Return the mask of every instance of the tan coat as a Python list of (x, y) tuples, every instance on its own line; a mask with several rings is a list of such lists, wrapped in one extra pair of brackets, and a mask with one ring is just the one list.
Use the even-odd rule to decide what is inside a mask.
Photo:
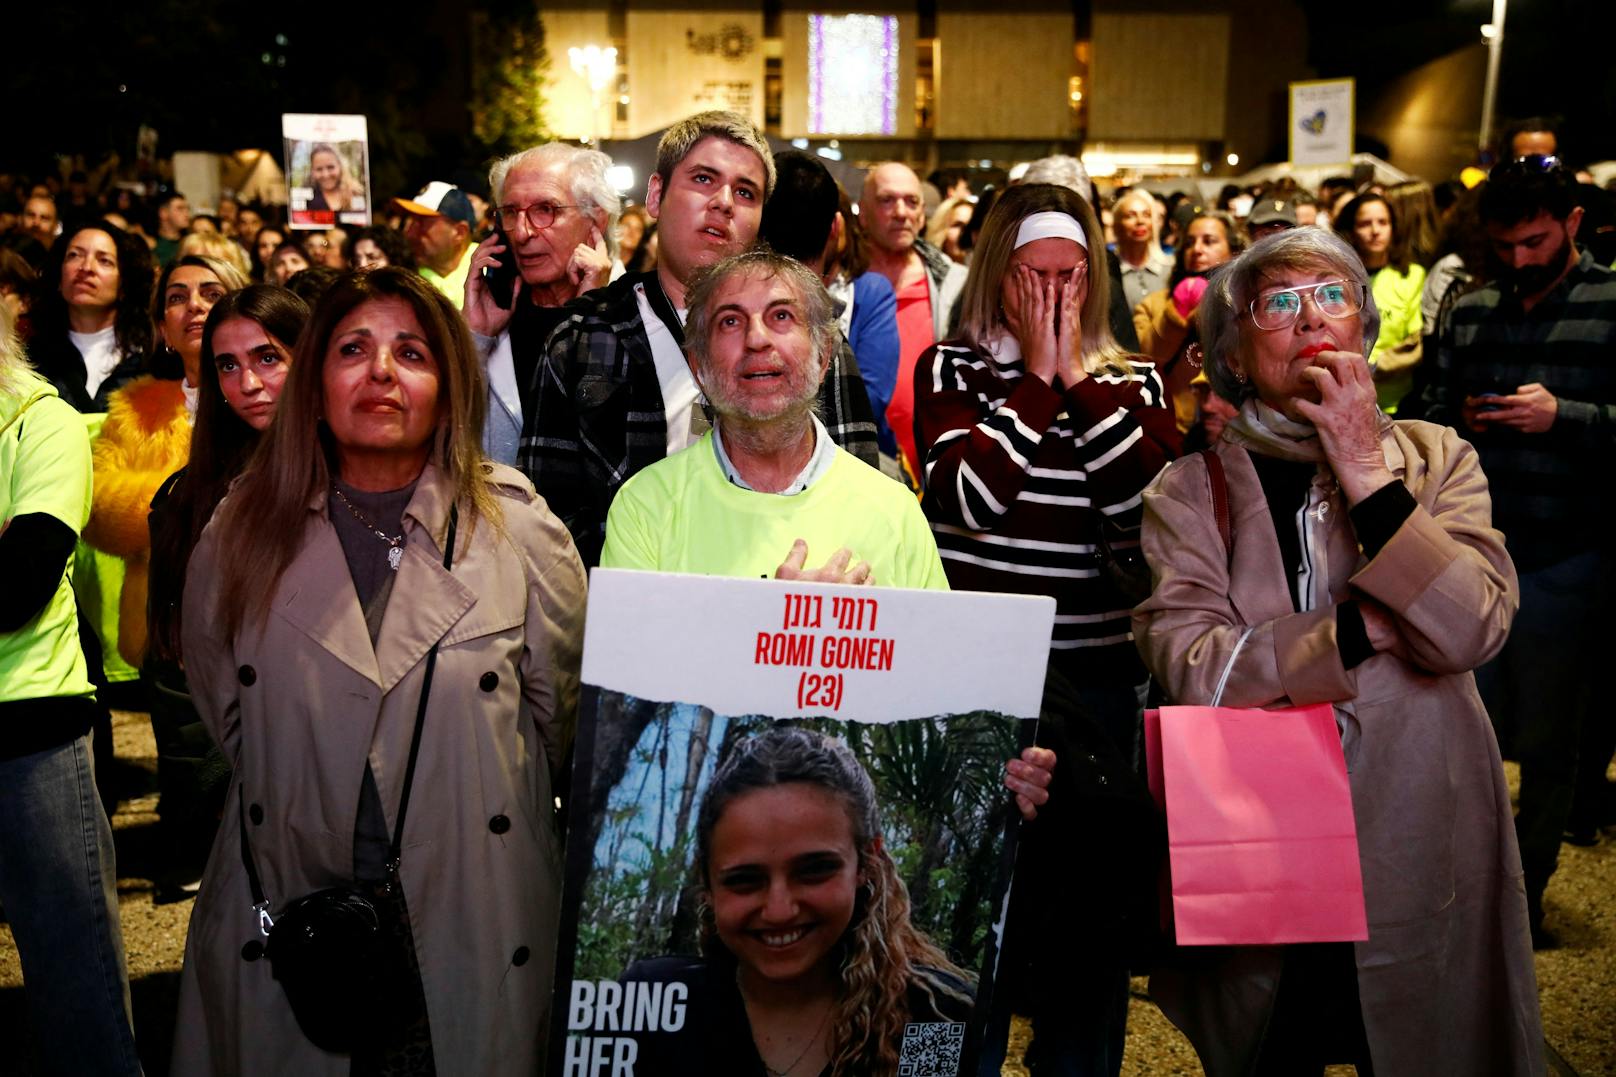
[(248, 803), (253, 854), (274, 910), (312, 891), (350, 881), (362, 773), (369, 759), (392, 830), (429, 648), (440, 645), (405, 834), (401, 873), (421, 969), (438, 1073), (533, 1075), (548, 1017), (560, 892), (561, 852), (553, 820), (553, 783), (574, 729), (585, 576), (568, 532), (516, 471), (494, 470), (508, 542), (483, 520), (469, 537), (464, 504), (452, 573), (441, 566), (451, 487), (430, 464), (405, 512), (406, 550), (374, 650), (323, 494), (308, 508), (305, 545), (280, 580), (267, 621), (229, 642), (213, 633), (217, 565), (231, 553), (218, 549), (216, 527), (206, 530), (189, 564), (183, 649), (196, 706), (236, 773), (190, 925), (175, 1037), (173, 1073), (346, 1075), (348, 1057), (324, 1054), (303, 1038), (266, 960), (244, 960), (243, 946), (260, 940), (239, 848), (239, 783)]
[(1178, 313), (1167, 288), (1149, 294), (1133, 310), (1133, 321), (1142, 352), (1154, 360), (1161, 375), (1167, 395), (1171, 400), (1180, 431), (1187, 432), (1196, 420), (1197, 403), (1190, 385), (1201, 368), (1193, 366), (1180, 355), (1190, 331), (1191, 323)]
[[(1498, 748), (1470, 672), (1502, 647), (1518, 604), (1517, 578), (1500, 533), (1491, 527), (1490, 497), (1475, 451), (1451, 429), (1414, 421), (1386, 425), (1381, 442), (1388, 464), (1420, 506), (1372, 561), (1365, 563), (1334, 481), (1321, 476), (1314, 488), (1328, 506), (1314, 562), (1322, 578), (1317, 609), (1295, 612), (1270, 513), (1247, 449), (1225, 442), (1215, 448), (1225, 465), (1234, 537), (1230, 564), (1212, 513), (1205, 461), (1198, 453), (1169, 466), (1146, 492), (1142, 544), (1155, 576), (1154, 593), (1134, 612), (1135, 635), (1146, 663), (1177, 703), (1206, 704), (1243, 626), (1256, 626), (1234, 665), (1223, 703), (1238, 707), (1334, 702), (1341, 723), (1360, 846), (1370, 939), (1355, 946), (1363, 1014), (1377, 1076), (1542, 1074), (1542, 1038), (1520, 863)], [(1152, 993), (1197, 1048), (1211, 1075), (1250, 1073), (1270, 1013), (1280, 965), (1277, 948), (1206, 948), (1152, 977)], [(1406, 658), (1380, 653), (1350, 671), (1343, 668), (1336, 643), (1335, 604), (1355, 595), (1372, 597), (1394, 612), (1409, 647)]]

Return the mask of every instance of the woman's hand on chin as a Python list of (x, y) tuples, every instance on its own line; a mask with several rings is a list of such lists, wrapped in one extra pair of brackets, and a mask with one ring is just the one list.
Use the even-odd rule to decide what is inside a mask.
[(1048, 787), (1052, 779), (1056, 756), (1052, 749), (1029, 747), (1022, 752), (1020, 758), (1010, 760), (1006, 765), (1005, 786), (1014, 793), (1017, 806), (1024, 818), (1030, 821), (1037, 817), (1037, 808), (1049, 801)]
[(1342, 351), (1328, 351), (1318, 354), (1303, 374), (1318, 392), (1318, 403), (1299, 397), (1291, 404), (1298, 415), (1315, 426), (1329, 463), (1350, 505), (1355, 505), (1393, 479), (1380, 444), (1380, 422), (1372, 376), (1361, 354)]

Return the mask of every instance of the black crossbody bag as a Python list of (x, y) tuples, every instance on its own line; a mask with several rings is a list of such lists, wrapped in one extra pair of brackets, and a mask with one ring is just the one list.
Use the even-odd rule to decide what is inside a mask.
[[(289, 902), (278, 917), (272, 918), (250, 846), (245, 817), (244, 794), (238, 784), (241, 854), (260, 931), (267, 938), (263, 950), (305, 1036), (316, 1046), (328, 1052), (349, 1053), (387, 1023), (386, 1002), (393, 990), (389, 982), (397, 964), (388, 957), (389, 942), (374, 902), (361, 890), (352, 886), (328, 887)], [(438, 650), (436, 642), (428, 653), (395, 828), (389, 847), (386, 887), (398, 887), (401, 846)], [(457, 509), (451, 507), (443, 565), (450, 570), (457, 528)]]

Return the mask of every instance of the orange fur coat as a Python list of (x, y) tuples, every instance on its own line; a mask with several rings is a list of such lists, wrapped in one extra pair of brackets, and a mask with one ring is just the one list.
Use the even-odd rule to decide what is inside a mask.
[(141, 376), (110, 396), (107, 418), (92, 447), (94, 474), (92, 513), (83, 537), (91, 546), (124, 559), (127, 567), (119, 607), (119, 652), (132, 666), (141, 666), (147, 642), (147, 592), (150, 550), (148, 519), (151, 501), (164, 480), (187, 462), (193, 422), (186, 409), (181, 382)]

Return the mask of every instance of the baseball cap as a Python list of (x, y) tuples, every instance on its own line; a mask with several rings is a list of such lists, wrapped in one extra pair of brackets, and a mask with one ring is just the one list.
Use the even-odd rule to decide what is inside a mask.
[(1253, 228), (1280, 223), (1293, 228), (1298, 225), (1294, 206), (1288, 200), (1267, 198), (1257, 201), (1247, 218), (1247, 226)]
[(457, 187), (442, 181), (432, 181), (412, 199), (395, 199), (395, 204), (405, 212), (417, 215), (437, 215), (471, 225), (476, 223), (476, 215), (466, 194)]

